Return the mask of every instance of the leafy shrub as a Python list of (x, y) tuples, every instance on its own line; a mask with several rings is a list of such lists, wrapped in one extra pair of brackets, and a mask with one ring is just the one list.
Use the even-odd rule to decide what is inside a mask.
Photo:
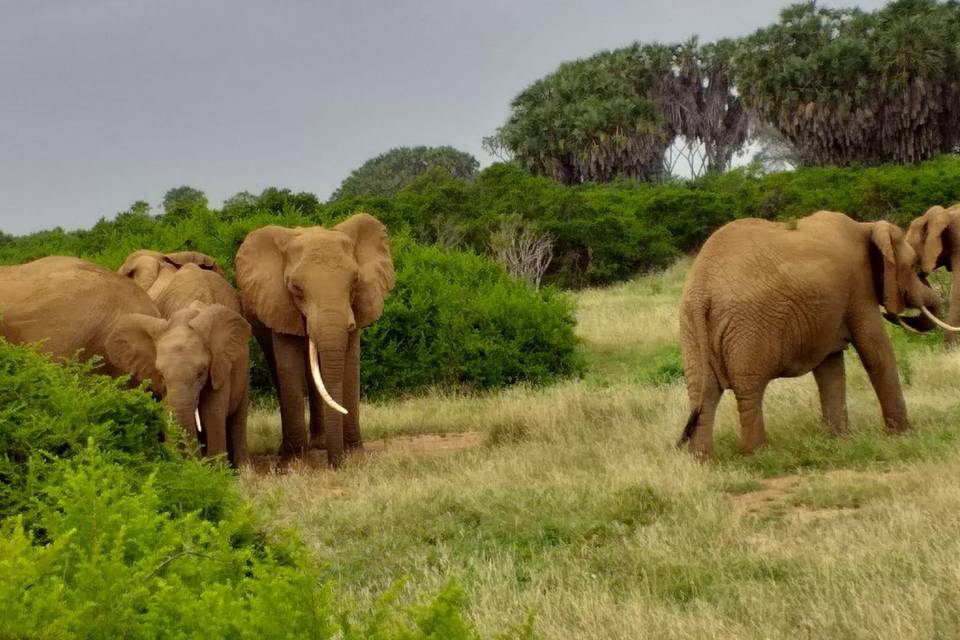
[[(385, 594), (373, 610), (359, 610), (307, 557), (303, 546), (288, 535), (263, 533), (254, 512), (236, 494), (224, 468), (184, 458), (159, 444), (158, 436), (170, 423), (143, 390), (124, 390), (110, 377), (91, 375), (86, 366), (58, 366), (29, 347), (14, 347), (0, 339), (0, 453), (3, 457), (0, 511), (0, 601), (6, 613), (0, 618), (0, 637), (114, 638), (215, 637), (237, 638), (292, 637), (361, 639), (479, 638), (463, 615), (467, 598), (454, 582), (420, 603), (403, 604), (398, 588)], [(509, 637), (532, 637), (530, 625), (516, 629)]]
[(580, 371), (572, 310), (566, 297), (551, 290), (534, 291), (529, 285), (510, 279), (500, 267), (477, 255), (418, 246), (405, 236), (397, 236), (392, 243), (397, 272), (397, 287), (386, 303), (383, 318), (363, 331), (361, 387), (369, 395), (382, 396), (432, 385), (470, 386), (479, 389), (497, 388), (523, 380), (539, 383)]

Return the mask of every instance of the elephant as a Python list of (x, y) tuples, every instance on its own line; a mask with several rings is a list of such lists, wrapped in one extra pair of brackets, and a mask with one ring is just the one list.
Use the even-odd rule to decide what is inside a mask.
[(945, 339), (946, 347), (952, 349), (960, 345), (960, 338), (955, 331), (960, 322), (960, 244), (960, 203), (948, 208), (934, 206), (921, 216), (912, 221), (907, 232), (907, 240), (920, 257), (921, 273), (928, 274), (939, 267), (944, 267), (952, 273), (947, 320)]
[(741, 452), (750, 453), (765, 442), (762, 402), (766, 386), (774, 378), (799, 376), (812, 371), (819, 391), (823, 421), (838, 435), (847, 431), (844, 349), (852, 343), (860, 357), (879, 400), (887, 430), (895, 433), (910, 428), (892, 346), (883, 324), (884, 317), (913, 331), (928, 331), (935, 326), (928, 317), (903, 315), (907, 309), (930, 309), (932, 315), (940, 311), (939, 295), (918, 276), (918, 257), (900, 228), (887, 222), (858, 222), (838, 212), (820, 211), (793, 223), (780, 223), (756, 219), (740, 219), (723, 226), (709, 237), (692, 265), (681, 299), (680, 320), (684, 372), (691, 411), (678, 446), (688, 442), (691, 453), (707, 459), (713, 456), (713, 425), (716, 407), (724, 390), (731, 389), (736, 396), (741, 428)]
[[(178, 421), (192, 435), (199, 437), (209, 455), (227, 453), (232, 464), (240, 467), (247, 459), (246, 431), (249, 385), (249, 325), (243, 317), (239, 297), (213, 258), (196, 252), (166, 254), (142, 249), (129, 255), (118, 271), (143, 288), (156, 304), (162, 317), (173, 327), (195, 327), (196, 331), (180, 331), (184, 354), (173, 385), (171, 376), (164, 376), (169, 390), (167, 399)], [(114, 356), (132, 368), (145, 366), (138, 359), (151, 356), (151, 341), (145, 338), (163, 333), (163, 327), (150, 318), (127, 319), (128, 341), (138, 347), (118, 350)]]
[[(246, 349), (250, 329), (242, 317), (220, 305), (185, 310), (170, 320), (163, 320), (156, 305), (145, 292), (129, 278), (77, 258), (53, 256), (16, 266), (0, 267), (0, 335), (15, 344), (42, 342), (42, 349), (58, 358), (68, 358), (78, 354), (83, 360), (99, 355), (103, 360), (93, 370), (116, 377), (130, 373), (134, 382), (149, 381), (151, 391), (171, 407), (178, 422), (189, 432), (195, 428), (194, 404), (188, 413), (175, 407), (177, 398), (190, 395), (191, 389), (207, 380), (205, 371), (208, 367), (215, 386), (224, 367), (221, 362), (234, 360), (233, 352)], [(219, 453), (221, 445), (208, 439), (208, 453)]]
[[(394, 288), (395, 276), (388, 235), (383, 223), (367, 213), (359, 213), (331, 228), (266, 226), (248, 234), (234, 258), (243, 309), (264, 352), (279, 399), (282, 427), (281, 456), (285, 459), (303, 455), (308, 445), (304, 413), (305, 386), (310, 406), (310, 446), (326, 449), (329, 464), (335, 467), (341, 465), (346, 450), (363, 448), (359, 426), (359, 385), (360, 329), (380, 318), (387, 295)], [(305, 385), (309, 374), (314, 384)]]
[[(43, 341), (41, 348), (57, 358), (69, 358), (77, 355), (84, 360), (97, 356), (103, 359), (94, 371), (117, 377), (132, 372), (110, 358), (107, 347), (109, 336), (123, 318), (132, 313), (159, 318), (159, 311), (147, 294), (129, 280), (111, 271), (74, 257), (50, 256), (21, 265), (0, 267), (0, 334), (11, 343), (22, 344)], [(137, 383), (148, 378), (135, 376)]]

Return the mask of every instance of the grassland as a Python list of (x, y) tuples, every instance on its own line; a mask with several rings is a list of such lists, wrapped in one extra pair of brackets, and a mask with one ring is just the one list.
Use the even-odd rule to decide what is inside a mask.
[[(545, 388), (520, 388), (478, 397), (437, 392), (420, 398), (364, 406), (364, 430), (373, 450), (338, 471), (304, 468), (280, 474), (245, 471), (240, 484), (281, 529), (294, 528), (316, 557), (361, 603), (399, 580), (409, 598), (456, 578), (471, 596), (470, 615), (483, 631), (494, 632), (534, 614), (536, 634), (544, 638), (912, 638), (960, 637), (960, 413), (960, 355), (943, 354), (935, 338), (917, 339), (894, 333), (913, 431), (897, 438), (882, 433), (878, 404), (854, 353), (847, 355), (852, 435), (833, 439), (820, 424), (814, 383), (810, 377), (774, 382), (765, 399), (769, 445), (750, 458), (737, 454), (738, 429), (733, 398), (723, 400), (717, 423), (717, 461), (703, 465), (673, 447), (688, 411), (679, 366), (676, 307), (688, 263), (682, 261), (662, 274), (578, 294), (578, 324), (590, 370), (584, 379)], [(276, 444), (279, 425), (275, 413), (258, 410), (251, 419), (251, 444), (263, 453)]]

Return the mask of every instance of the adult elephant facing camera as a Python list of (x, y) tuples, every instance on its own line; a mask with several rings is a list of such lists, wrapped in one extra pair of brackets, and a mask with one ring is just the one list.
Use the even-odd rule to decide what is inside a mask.
[(878, 397), (887, 429), (901, 432), (909, 427), (892, 345), (884, 329), (879, 305), (885, 306), (887, 319), (921, 332), (933, 328), (931, 318), (901, 315), (908, 309), (928, 308), (934, 315), (940, 311), (939, 295), (918, 277), (918, 257), (899, 228), (887, 222), (859, 223), (840, 213), (818, 212), (792, 225), (752, 219), (739, 220), (725, 225), (708, 239), (694, 263), (684, 290), (680, 312), (685, 374), (691, 410), (680, 444), (689, 441), (691, 452), (706, 457), (713, 455), (713, 417), (723, 389), (732, 389), (736, 395), (741, 425), (741, 449), (748, 453), (765, 441), (762, 404), (765, 387), (774, 378), (799, 376), (812, 371), (819, 390), (824, 421), (838, 434), (847, 430), (847, 413), (843, 351), (851, 342), (859, 354)]
[[(333, 227), (286, 228), (271, 225), (249, 233), (236, 254), (236, 273), (244, 310), (269, 364), (279, 400), (282, 425), (281, 455), (287, 458), (302, 454), (308, 445), (303, 399), (306, 386), (310, 407), (310, 435), (313, 447), (325, 444), (331, 466), (341, 464), (345, 449), (361, 448), (359, 425), (359, 329), (376, 321), (382, 313), (385, 298), (396, 283), (386, 228), (372, 215), (360, 213)], [(305, 384), (309, 374), (313, 384)]]

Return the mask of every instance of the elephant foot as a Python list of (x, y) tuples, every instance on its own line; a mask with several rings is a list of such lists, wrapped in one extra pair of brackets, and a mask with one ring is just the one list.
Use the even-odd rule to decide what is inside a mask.
[(296, 443), (282, 442), (278, 452), (281, 460), (287, 460), (302, 457), (306, 453), (307, 447), (302, 443)]
[(900, 435), (911, 431), (911, 427), (908, 421), (900, 422), (887, 421), (885, 425), (887, 433), (891, 435)]

